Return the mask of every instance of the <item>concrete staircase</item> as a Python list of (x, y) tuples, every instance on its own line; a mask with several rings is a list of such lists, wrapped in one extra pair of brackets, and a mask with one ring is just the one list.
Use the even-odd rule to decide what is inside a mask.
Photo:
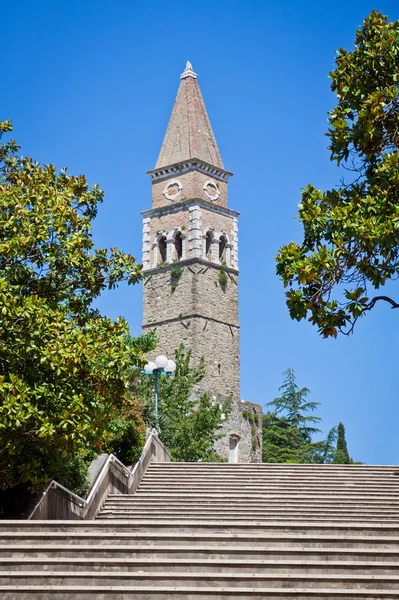
[(150, 465), (136, 493), (130, 495), (110, 494), (95, 521), (0, 521), (0, 600), (76, 600), (213, 599), (244, 598), (277, 600), (308, 599), (399, 599), (399, 467), (318, 465), (216, 464), (194, 463), (159, 463)]

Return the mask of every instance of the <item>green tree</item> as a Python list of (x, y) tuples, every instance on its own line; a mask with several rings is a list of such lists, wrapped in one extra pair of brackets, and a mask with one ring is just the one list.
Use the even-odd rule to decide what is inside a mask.
[(322, 192), (310, 184), (303, 190), (298, 214), (303, 227), (303, 241), (301, 245), (293, 242), (280, 248), (277, 258), (277, 272), (288, 289), (286, 298), (291, 318), (299, 320), (306, 318), (317, 327), (322, 337), (337, 336), (337, 332), (351, 333), (358, 319), (369, 312), (377, 303), (384, 302), (393, 308), (399, 308), (399, 303), (391, 297), (373, 292), (399, 276), (399, 211), (398, 204), (399, 182), (399, 21), (392, 22), (374, 9), (356, 33), (354, 49), (350, 51), (341, 48), (337, 53), (335, 70), (330, 74), (332, 81), (331, 88), (337, 95), (337, 105), (329, 114), (329, 131), (331, 159), (346, 169), (347, 177), (338, 188)]
[(319, 442), (317, 442), (317, 450), (315, 454), (315, 462), (323, 464), (333, 463), (336, 451), (337, 435), (337, 427), (333, 427), (329, 432), (326, 439)]
[(283, 374), (285, 379), (279, 389), (282, 395), (267, 404), (274, 410), (263, 417), (263, 462), (282, 462), (305, 463), (315, 462), (315, 456), (318, 451), (318, 445), (312, 442), (312, 435), (321, 431), (314, 425), (322, 420), (308, 412), (314, 412), (320, 403), (307, 401), (307, 397), (311, 391), (307, 388), (299, 388), (296, 383), (294, 369), (287, 369)]
[[(130, 394), (130, 383), (143, 360), (142, 342), (131, 339), (126, 321), (120, 318), (115, 322), (91, 306), (102, 290), (115, 288), (122, 280), (134, 285), (141, 277), (141, 266), (136, 264), (133, 257), (114, 248), (110, 251), (95, 249), (90, 230), (103, 194), (97, 186), (89, 189), (84, 176), (69, 176), (64, 168), (58, 173), (52, 165), (43, 166), (29, 158), (21, 156), (14, 140), (0, 145), (0, 490), (22, 483), (36, 489), (51, 477), (82, 488), (83, 462), (115, 440), (115, 432), (108, 427), (112, 421), (128, 414), (139, 444), (144, 434), (144, 423), (136, 399)], [(0, 132), (12, 131), (9, 121), (0, 124)]]
[(262, 461), (266, 463), (312, 463), (315, 449), (308, 436), (305, 436), (301, 429), (292, 425), (289, 421), (286, 416), (278, 416), (273, 412), (267, 412), (263, 417), (263, 426), (262, 430), (263, 434), (262, 457)]
[(334, 457), (333, 463), (338, 464), (352, 464), (353, 460), (350, 457), (348, 452), (346, 439), (345, 434), (345, 428), (343, 424), (339, 422), (338, 429), (338, 437), (336, 451)]
[[(232, 403), (228, 400), (220, 404), (212, 402), (208, 393), (197, 397), (193, 394), (195, 387), (201, 382), (205, 375), (204, 361), (202, 359), (198, 366), (191, 366), (191, 350), (185, 351), (182, 344), (175, 353), (176, 367), (175, 373), (171, 376), (160, 377), (159, 384), (159, 410), (160, 436), (171, 453), (172, 460), (194, 462), (200, 461), (217, 462), (222, 460), (214, 449), (214, 442), (221, 438), (220, 428), (224, 419), (229, 415)], [(147, 407), (146, 418), (151, 427), (155, 425), (153, 406), (153, 379), (143, 374), (138, 390), (138, 397)]]
[(267, 404), (274, 408), (274, 412), (278, 415), (284, 413), (288, 422), (291, 426), (300, 430), (304, 440), (309, 439), (312, 434), (320, 432), (320, 430), (312, 426), (322, 420), (320, 418), (306, 413), (313, 412), (321, 404), (318, 402), (310, 402), (306, 400), (311, 391), (306, 387), (299, 389), (296, 383), (295, 373), (293, 369), (287, 369), (283, 374), (285, 378), (279, 389), (282, 395)]
[(281, 396), (267, 404), (275, 410), (266, 413), (263, 417), (263, 442), (262, 461), (270, 463), (315, 463), (324, 464), (334, 462), (337, 455), (337, 427), (332, 428), (329, 432), (326, 439), (319, 441), (313, 441), (311, 436), (321, 432), (314, 424), (321, 422), (320, 418), (307, 413), (315, 411), (320, 404), (319, 402), (308, 402), (307, 397), (310, 392), (308, 388), (299, 389), (296, 383), (295, 374), (291, 368), (284, 372), (285, 379), (279, 390), (283, 392)]

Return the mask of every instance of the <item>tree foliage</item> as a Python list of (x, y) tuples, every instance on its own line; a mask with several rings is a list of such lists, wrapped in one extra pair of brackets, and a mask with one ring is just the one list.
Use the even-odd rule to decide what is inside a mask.
[[(159, 383), (159, 414), (160, 436), (171, 454), (173, 460), (180, 461), (195, 462), (199, 461), (218, 462), (222, 460), (214, 448), (214, 442), (222, 437), (220, 430), (222, 423), (231, 411), (231, 403), (228, 399), (224, 403), (213, 402), (208, 394), (203, 394), (198, 397), (195, 393), (195, 388), (203, 379), (205, 375), (205, 367), (203, 359), (197, 366), (191, 366), (191, 350), (186, 350), (182, 344), (175, 352), (176, 370), (172, 376), (161, 376)], [(149, 425), (155, 426), (155, 422), (153, 398), (153, 379), (143, 374), (138, 390), (139, 399), (147, 406), (146, 418)]]
[[(0, 488), (4, 489), (26, 481), (33, 488), (54, 477), (61, 482), (76, 475), (76, 463), (102, 450), (115, 437), (109, 426), (111, 421), (127, 415), (139, 436), (144, 434), (144, 425), (139, 406), (128, 390), (135, 367), (141, 365), (143, 354), (143, 340), (136, 341), (130, 337), (127, 322), (120, 318), (116, 321), (102, 315), (91, 306), (102, 290), (115, 288), (122, 280), (134, 285), (141, 277), (141, 266), (136, 264), (133, 257), (114, 248), (110, 251), (94, 248), (91, 232), (92, 223), (103, 195), (98, 187), (89, 188), (83, 176), (72, 177), (64, 169), (59, 172), (51, 165), (43, 166), (29, 158), (21, 156), (14, 140), (0, 145)], [(0, 127), (0, 132), (12, 131), (10, 123), (5, 121)]]
[(345, 428), (343, 424), (339, 422), (338, 429), (338, 437), (336, 450), (333, 462), (336, 464), (352, 464), (353, 462), (352, 458), (350, 457), (348, 452), (346, 439), (345, 432)]
[(286, 416), (278, 416), (272, 412), (267, 412), (263, 417), (263, 441), (262, 458), (263, 462), (278, 463), (308, 463), (313, 462), (313, 447), (311, 443), (311, 439), (302, 432), (300, 428), (293, 426), (289, 421)]
[(392, 22), (385, 16), (373, 10), (357, 33), (354, 48), (351, 52), (342, 48), (337, 52), (336, 67), (330, 75), (332, 81), (331, 88), (337, 95), (337, 105), (329, 114), (329, 131), (331, 159), (346, 170), (348, 182), (343, 178), (340, 187), (323, 192), (310, 184), (304, 189), (298, 215), (303, 226), (303, 241), (301, 245), (293, 242), (281, 248), (277, 257), (277, 272), (288, 289), (286, 296), (290, 316), (297, 320), (308, 318), (324, 337), (352, 332), (356, 322), (379, 302), (386, 302), (393, 308), (399, 307), (397, 300), (375, 292), (390, 280), (397, 280), (399, 273), (399, 154), (399, 21)]
[(289, 424), (297, 429), (302, 431), (304, 436), (308, 436), (321, 431), (313, 425), (321, 421), (321, 418), (308, 414), (309, 411), (314, 412), (320, 403), (318, 402), (310, 402), (306, 400), (311, 391), (307, 388), (303, 388), (299, 389), (296, 383), (295, 373), (293, 369), (287, 369), (283, 374), (285, 378), (283, 383), (278, 390), (282, 392), (281, 396), (268, 403), (269, 406), (273, 407), (276, 414), (280, 415), (283, 411)]
[(276, 463), (332, 463), (336, 453), (337, 427), (331, 429), (324, 441), (313, 441), (312, 436), (321, 432), (315, 425), (321, 422), (321, 418), (309, 413), (315, 412), (320, 404), (319, 402), (310, 402), (306, 399), (311, 391), (307, 388), (299, 388), (296, 383), (295, 374), (291, 368), (283, 373), (285, 378), (283, 384), (279, 389), (282, 395), (267, 404), (274, 410), (263, 415), (263, 451), (262, 458), (263, 462)]
[(306, 401), (310, 392), (309, 388), (298, 388), (293, 369), (287, 369), (283, 374), (285, 379), (279, 389), (282, 395), (267, 404), (274, 410), (263, 416), (263, 462), (286, 462), (303, 463), (312, 462), (312, 457), (315, 450), (311, 440), (311, 435), (320, 431), (315, 425), (322, 419), (308, 413), (315, 411), (319, 403)]

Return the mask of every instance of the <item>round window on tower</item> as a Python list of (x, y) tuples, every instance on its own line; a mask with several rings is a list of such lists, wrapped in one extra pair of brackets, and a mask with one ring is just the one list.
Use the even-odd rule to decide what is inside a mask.
[(175, 179), (170, 181), (166, 184), (166, 185), (163, 191), (163, 196), (164, 194), (165, 198), (171, 201), (175, 200), (181, 193), (183, 186), (179, 180)]
[(215, 201), (219, 198), (220, 194), (220, 191), (217, 185), (214, 181), (210, 180), (206, 181), (203, 187), (205, 194), (211, 201)]

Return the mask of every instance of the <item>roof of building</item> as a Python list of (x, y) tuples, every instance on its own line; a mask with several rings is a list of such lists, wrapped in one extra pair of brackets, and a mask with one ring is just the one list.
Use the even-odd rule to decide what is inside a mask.
[(185, 70), (182, 74), (179, 88), (159, 156), (155, 168), (160, 168), (191, 159), (195, 158), (220, 168), (224, 168), (221, 157), (197, 80), (197, 75), (194, 71), (190, 62), (188, 60)]

